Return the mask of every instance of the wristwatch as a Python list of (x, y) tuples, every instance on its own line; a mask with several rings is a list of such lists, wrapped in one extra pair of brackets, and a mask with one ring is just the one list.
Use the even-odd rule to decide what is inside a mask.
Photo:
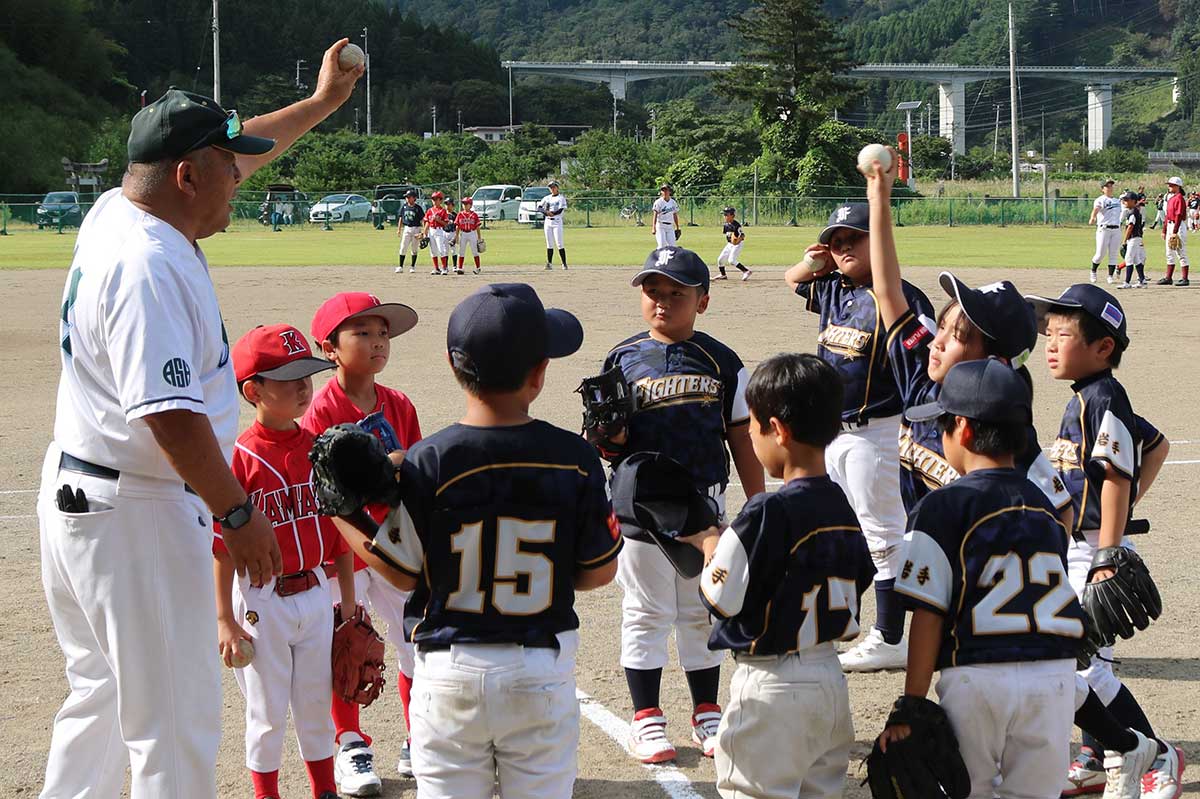
[(247, 524), (251, 519), (254, 509), (253, 501), (248, 497), (244, 503), (233, 508), (224, 515), (216, 519), (223, 529), (230, 530), (236, 530)]

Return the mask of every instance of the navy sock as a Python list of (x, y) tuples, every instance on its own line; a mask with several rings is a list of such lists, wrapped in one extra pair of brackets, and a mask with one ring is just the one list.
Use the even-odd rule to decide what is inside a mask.
[(1138, 275), (1140, 281), (1145, 281), (1144, 263), (1138, 263), (1136, 267)]
[(685, 673), (694, 707), (704, 703), (717, 704), (720, 675), (720, 665), (711, 668), (684, 672)]
[(553, 248), (547, 248), (546, 252), (547, 252), (546, 260), (547, 264), (551, 263), (553, 259)]
[(718, 265), (719, 271), (722, 276), (726, 276), (726, 271), (725, 266), (722, 265)]
[(625, 673), (631, 696), (632, 702), (635, 712), (649, 708), (659, 707), (660, 686), (662, 673), (662, 668), (645, 670), (625, 668)]
[(743, 264), (739, 262), (735, 265), (740, 271), (744, 272), (749, 271), (748, 268), (743, 265)]
[(1109, 277), (1114, 276), (1116, 268), (1116, 264), (1108, 264), (1108, 273)]
[(1099, 267), (1099, 263), (1092, 263), (1091, 266), (1091, 271), (1093, 274), (1097, 273)]
[(1113, 717), (1123, 725), (1137, 730), (1147, 737), (1152, 738), (1156, 737), (1149, 721), (1136, 699), (1125, 685), (1123, 685), (1112, 702), (1108, 703), (1107, 708)]
[(566, 253), (565, 249), (561, 248), (558, 251), (558, 252), (562, 265), (567, 266)]
[(877, 615), (875, 625), (882, 635), (886, 644), (898, 644), (903, 637), (904, 631), (905, 613), (901, 599), (894, 591), (894, 579), (876, 580), (874, 584), (877, 609)]
[(1090, 688), (1086, 700), (1075, 714), (1074, 719), (1075, 723), (1083, 732), (1083, 745), (1091, 749), (1099, 755), (1104, 750), (1126, 752), (1134, 749), (1138, 741), (1131, 730), (1122, 725), (1104, 705)]

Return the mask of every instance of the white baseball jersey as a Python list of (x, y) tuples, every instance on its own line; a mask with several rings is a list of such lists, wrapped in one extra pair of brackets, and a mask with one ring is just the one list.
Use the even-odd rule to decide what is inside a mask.
[(658, 225), (674, 226), (674, 217), (679, 211), (679, 206), (674, 197), (667, 199), (660, 197), (653, 202), (652, 210), (655, 215)]
[(1097, 212), (1097, 224), (1102, 225), (1119, 225), (1121, 220), (1121, 212), (1122, 206), (1121, 202), (1118, 198), (1102, 195), (1097, 197), (1093, 204), (1094, 208)]
[[(566, 197), (560, 193), (557, 195), (551, 194), (541, 199), (538, 203), (538, 208), (544, 215), (548, 212), (562, 212), (567, 208), (568, 204)], [(545, 224), (561, 224), (563, 220), (562, 213), (555, 213), (555, 216), (545, 216)]]
[(175, 228), (131, 204), (117, 188), (104, 193), (82, 224), (63, 298), (60, 331), (62, 374), (59, 386), (54, 437), (62, 450), (76, 457), (123, 472), (176, 481), (180, 480), (141, 418), (159, 412), (181, 409), (207, 415), (227, 460), (237, 437), (237, 392), (228, 342), (204, 254)]

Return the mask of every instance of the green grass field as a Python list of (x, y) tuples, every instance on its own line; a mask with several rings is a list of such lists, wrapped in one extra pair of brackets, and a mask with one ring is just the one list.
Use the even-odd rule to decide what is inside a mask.
[[(912, 226), (896, 229), (901, 260), (905, 265), (938, 267), (1003, 266), (1018, 268), (1067, 267), (1085, 264), (1092, 254), (1095, 239), (1089, 228), (1055, 228), (1039, 226), (979, 227)], [(212, 266), (303, 266), (395, 264), (398, 240), (393, 230), (377, 231), (366, 225), (355, 224), (324, 231), (311, 225), (276, 232), (248, 222), (201, 242)], [(566, 234), (569, 262), (579, 265), (639, 266), (654, 244), (648, 227), (612, 227), (608, 228), (568, 228)], [(71, 260), (76, 231), (68, 228), (61, 236), (53, 231), (10, 227), (8, 236), (0, 237), (0, 269), (65, 269)], [(750, 227), (742, 260), (751, 267), (789, 265), (798, 261), (807, 245), (815, 240), (818, 230), (811, 227)], [(542, 265), (545, 253), (542, 231), (507, 227), (487, 231), (486, 265)], [(685, 227), (680, 244), (699, 252), (712, 266), (724, 242), (718, 227)], [(1149, 234), (1147, 244), (1153, 253), (1157, 247), (1157, 235)], [(422, 251), (419, 264), (429, 264), (428, 254)]]

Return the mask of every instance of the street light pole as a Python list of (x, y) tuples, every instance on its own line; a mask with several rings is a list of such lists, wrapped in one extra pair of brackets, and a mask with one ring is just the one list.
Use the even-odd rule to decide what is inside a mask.
[(910, 189), (915, 189), (915, 176), (912, 165), (912, 112), (920, 108), (923, 101), (907, 101), (899, 103), (896, 107), (896, 110), (903, 110), (906, 114), (906, 134), (907, 152), (906, 156), (908, 165), (908, 185)]
[(364, 25), (362, 35), (364, 42), (364, 49), (366, 72), (366, 135), (370, 136), (372, 132), (371, 91), (370, 58), (368, 36), (368, 28)]
[(509, 125), (510, 133), (513, 128), (514, 123), (513, 108), (513, 87), (512, 78), (513, 76), (511, 64), (508, 68), (508, 99)]
[(1018, 101), (1015, 66), (1016, 66), (1015, 29), (1013, 19), (1013, 8), (1010, 0), (1008, 7), (1009, 42), (1010, 64), (1010, 104), (1011, 134), (1012, 190), (1014, 199), (1020, 196), (1019, 167), (1018, 162), (1019, 156), (1018, 149), (1019, 145), (1018, 116)]
[(213, 73), (213, 98), (219, 106), (221, 102), (220, 46), (219, 39), (219, 0), (213, 0), (212, 5), (212, 21), (213, 55), (214, 64)]
[(306, 63), (306, 59), (296, 59), (295, 85), (297, 89), (303, 88), (301, 82), (300, 73), (301, 69), (301, 65)]

